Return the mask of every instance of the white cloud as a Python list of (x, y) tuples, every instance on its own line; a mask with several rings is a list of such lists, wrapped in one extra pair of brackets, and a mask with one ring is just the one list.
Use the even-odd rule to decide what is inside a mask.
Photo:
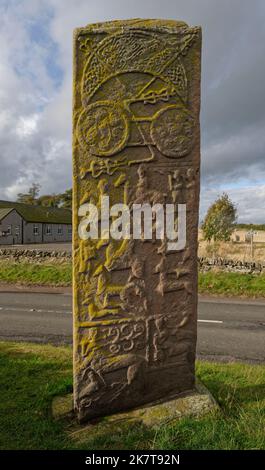
[[(238, 203), (241, 220), (264, 221), (263, 210), (265, 200), (264, 189), (261, 183), (257, 183), (257, 178), (263, 178), (265, 168), (264, 150), (265, 146), (264, 129), (265, 118), (263, 80), (265, 72), (264, 52), (265, 46), (265, 34), (264, 30), (265, 8), (263, 0), (255, 0), (255, 7), (247, 0), (199, 0), (162, 0), (66, 0), (3, 0), (0, 5), (1, 24), (0, 29), (1, 56), (0, 61), (0, 156), (1, 160), (0, 197), (14, 199), (19, 191), (25, 191), (33, 181), (41, 183), (43, 193), (62, 191), (71, 185), (71, 131), (72, 79), (72, 33), (74, 28), (94, 22), (120, 18), (141, 17), (158, 17), (182, 19), (191, 24), (201, 24), (203, 28), (202, 97), (202, 139), (203, 145), (202, 162), (203, 189), (201, 194), (202, 212), (229, 181), (232, 185), (228, 192)], [(245, 179), (245, 189), (237, 188), (235, 184)], [(256, 199), (255, 209), (250, 208)]]
[(26, 116), (20, 116), (16, 129), (18, 136), (22, 138), (26, 138), (37, 132), (38, 128), (38, 122), (40, 118), (40, 115), (35, 113), (35, 114), (30, 115)]

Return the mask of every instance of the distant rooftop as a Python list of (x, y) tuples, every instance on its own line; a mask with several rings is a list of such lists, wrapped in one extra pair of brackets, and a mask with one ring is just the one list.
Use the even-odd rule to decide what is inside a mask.
[(25, 221), (30, 222), (35, 222), (65, 224), (72, 224), (72, 213), (70, 209), (64, 209), (49, 207), (30, 205), (25, 204), (16, 202), (6, 201), (0, 200), (0, 220), (8, 214), (11, 210), (15, 209), (21, 216)]
[(0, 208), (0, 221), (14, 209), (12, 208)]

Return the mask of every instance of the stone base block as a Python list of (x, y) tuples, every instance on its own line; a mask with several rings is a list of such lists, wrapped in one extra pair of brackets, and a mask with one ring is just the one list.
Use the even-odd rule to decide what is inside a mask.
[(52, 407), (52, 414), (55, 419), (66, 419), (71, 422), (67, 427), (69, 434), (74, 440), (85, 441), (92, 433), (98, 436), (105, 434), (118, 429), (122, 426), (132, 423), (137, 423), (142, 424), (148, 427), (157, 428), (182, 418), (187, 417), (200, 417), (211, 412), (217, 411), (219, 407), (216, 401), (206, 387), (197, 380), (195, 390), (184, 394), (180, 397), (152, 405), (147, 406), (101, 418), (94, 419), (84, 425), (78, 424), (73, 408), (73, 403), (72, 394), (61, 397), (57, 397), (53, 400)]

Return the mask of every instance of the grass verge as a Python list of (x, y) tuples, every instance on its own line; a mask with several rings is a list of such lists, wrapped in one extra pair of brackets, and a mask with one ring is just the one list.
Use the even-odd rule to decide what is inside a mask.
[(0, 282), (5, 283), (27, 285), (40, 285), (45, 286), (49, 285), (56, 286), (67, 286), (71, 285), (72, 279), (72, 263), (54, 264), (21, 263), (17, 263), (4, 261), (0, 263)]
[[(72, 263), (57, 264), (53, 263), (48, 264), (24, 263), (17, 263), (4, 261), (0, 263), (0, 282), (4, 283), (25, 285), (56, 286), (70, 286), (72, 282)], [(230, 296), (261, 297), (265, 297), (265, 274), (258, 275), (254, 274), (231, 273), (217, 272), (212, 271), (205, 273), (199, 273), (199, 293)]]
[(233, 273), (215, 272), (209, 272), (205, 273), (199, 273), (199, 293), (212, 295), (210, 294), (229, 296), (242, 296), (255, 298), (256, 297), (265, 297), (265, 274), (259, 274), (261, 275), (253, 274)]
[(246, 449), (265, 449), (265, 367), (258, 365), (197, 363), (197, 375), (211, 391), (221, 406), (221, 412), (208, 415), (200, 419), (188, 418), (154, 431), (139, 425), (120, 425), (111, 433), (98, 437), (90, 431), (82, 442), (73, 442), (67, 433), (66, 423), (62, 421), (55, 422), (52, 418), (50, 412), (51, 403), (54, 396), (68, 393), (72, 386), (72, 352), (70, 347), (56, 347), (49, 345), (39, 345), (19, 343), (0, 342), (0, 385), (1, 391), (0, 414), (0, 449), (84, 449), (88, 450), (103, 449)]

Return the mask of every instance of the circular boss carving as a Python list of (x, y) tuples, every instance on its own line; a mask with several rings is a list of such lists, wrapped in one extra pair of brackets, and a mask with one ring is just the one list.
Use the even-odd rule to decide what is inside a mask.
[(181, 158), (189, 153), (193, 144), (193, 139), (194, 119), (188, 110), (182, 107), (180, 107), (173, 105), (175, 106), (168, 107), (159, 111), (151, 125), (151, 137), (158, 150), (165, 156), (173, 158)]
[(129, 134), (128, 129), (128, 121), (120, 106), (109, 101), (99, 101), (88, 106), (81, 114), (78, 121), (78, 138), (82, 146), (86, 148), (92, 154), (98, 156), (111, 156), (124, 148), (128, 139)]

